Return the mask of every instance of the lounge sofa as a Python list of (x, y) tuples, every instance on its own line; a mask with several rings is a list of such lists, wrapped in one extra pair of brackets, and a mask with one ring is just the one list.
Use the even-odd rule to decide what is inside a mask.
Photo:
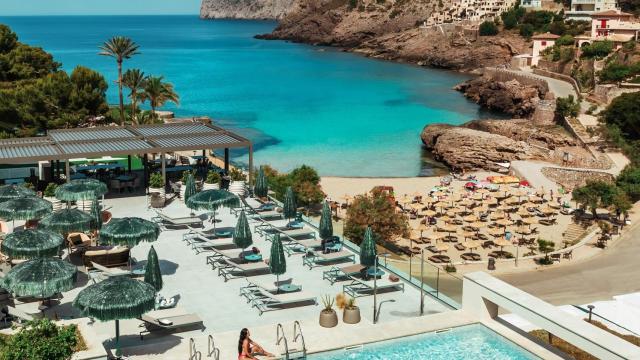
[(99, 264), (106, 267), (126, 266), (129, 262), (130, 250), (128, 247), (91, 247), (86, 249), (83, 255), (83, 263), (86, 268), (89, 269), (93, 268), (92, 262)]

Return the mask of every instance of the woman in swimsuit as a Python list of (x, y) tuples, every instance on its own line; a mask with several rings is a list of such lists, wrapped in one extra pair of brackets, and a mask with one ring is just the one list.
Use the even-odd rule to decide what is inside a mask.
[(250, 334), (248, 328), (242, 328), (239, 339), (238, 348), (239, 355), (237, 360), (251, 360), (258, 359), (254, 356), (257, 355), (268, 356), (273, 357), (273, 354), (266, 352), (261, 346), (250, 339)]

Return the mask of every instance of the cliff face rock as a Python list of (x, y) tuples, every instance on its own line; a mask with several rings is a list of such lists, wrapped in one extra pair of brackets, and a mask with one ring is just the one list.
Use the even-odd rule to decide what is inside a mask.
[[(359, 8), (351, 8), (348, 0), (296, 0), (290, 12), (282, 18), (279, 25), (272, 33), (258, 36), (264, 39), (281, 39), (320, 45), (338, 46), (376, 58), (416, 63), (421, 65), (460, 70), (473, 70), (479, 67), (501, 65), (510, 61), (511, 56), (527, 51), (527, 44), (520, 36), (504, 34), (494, 37), (476, 37), (451, 24), (426, 29), (418, 27), (436, 8), (438, 2), (431, 0), (393, 1), (380, 2), (371, 0), (359, 1)], [(448, 5), (450, 1), (444, 0), (444, 7)]]
[(565, 132), (554, 126), (536, 126), (530, 120), (524, 119), (496, 120), (486, 119), (481, 120), (474, 120), (464, 124), (462, 126), (467, 128), (504, 136), (516, 141), (524, 141), (528, 143), (547, 148), (551, 150), (567, 146), (579, 146), (577, 140), (570, 136)]
[(455, 87), (454, 89), (462, 92), (464, 96), (489, 109), (503, 112), (512, 116), (525, 117), (532, 115), (541, 99), (545, 98), (547, 93), (547, 89), (537, 85), (524, 84), (515, 79), (507, 81), (499, 81), (486, 76), (482, 76), (474, 79), (469, 80)]
[(212, 19), (219, 18), (244, 19), (280, 19), (291, 9), (295, 0), (202, 0), (200, 13), (200, 17)]
[(431, 151), (436, 159), (445, 163), (456, 170), (464, 170), (481, 169), (497, 171), (501, 168), (495, 163), (544, 157), (543, 152), (522, 141), (517, 141), (502, 135), (495, 134), (464, 127), (459, 127), (443, 124), (433, 124), (425, 127), (422, 132), (421, 137), (426, 148)]

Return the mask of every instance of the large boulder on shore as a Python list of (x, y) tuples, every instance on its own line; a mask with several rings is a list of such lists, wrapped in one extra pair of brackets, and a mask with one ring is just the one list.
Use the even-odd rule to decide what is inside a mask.
[(463, 127), (458, 127), (445, 124), (433, 124), (425, 126), (421, 134), (421, 139), (426, 148), (432, 152), (437, 161), (441, 161), (456, 170), (468, 170), (481, 169), (497, 171), (502, 168), (496, 163), (509, 162), (515, 160), (521, 160), (544, 157), (542, 151), (522, 141), (514, 140), (505, 136)]
[(551, 150), (561, 147), (570, 146), (579, 146), (578, 141), (561, 128), (556, 126), (542, 126), (534, 124), (531, 120), (525, 119), (483, 119), (479, 120), (473, 120), (462, 125), (463, 127), (504, 136), (516, 141), (523, 141), (527, 143), (547, 148)]

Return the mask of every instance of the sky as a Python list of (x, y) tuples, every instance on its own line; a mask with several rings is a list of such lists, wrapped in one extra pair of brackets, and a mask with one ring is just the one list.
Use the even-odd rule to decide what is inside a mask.
[(200, 0), (0, 0), (0, 16), (27, 15), (130, 15), (148, 14), (152, 15), (173, 14), (199, 14)]

